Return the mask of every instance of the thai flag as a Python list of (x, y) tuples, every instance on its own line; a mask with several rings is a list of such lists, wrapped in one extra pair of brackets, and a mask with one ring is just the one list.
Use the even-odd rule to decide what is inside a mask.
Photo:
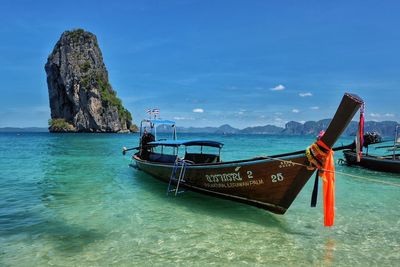
[(160, 113), (159, 109), (153, 109), (152, 113), (155, 114), (159, 114)]

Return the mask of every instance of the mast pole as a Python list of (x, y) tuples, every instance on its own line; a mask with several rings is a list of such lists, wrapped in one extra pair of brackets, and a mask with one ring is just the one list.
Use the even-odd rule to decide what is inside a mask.
[(156, 141), (157, 139), (157, 133), (156, 128), (157, 128), (156, 124), (153, 124), (154, 130), (154, 137)]

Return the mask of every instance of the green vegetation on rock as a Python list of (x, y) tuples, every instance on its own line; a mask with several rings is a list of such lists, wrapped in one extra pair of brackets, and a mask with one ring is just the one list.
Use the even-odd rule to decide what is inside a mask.
[(85, 73), (90, 69), (91, 65), (89, 61), (87, 60), (82, 64), (80, 66), (81, 70)]
[(82, 29), (78, 28), (79, 29), (75, 29), (71, 31), (66, 31), (66, 34), (75, 41), (76, 41), (86, 32)]
[(132, 117), (129, 111), (123, 107), (122, 102), (117, 96), (116, 92), (115, 91), (111, 89), (111, 86), (105, 78), (99, 73), (98, 72), (96, 81), (99, 87), (99, 90), (101, 95), (101, 99), (109, 105), (117, 108), (119, 117), (122, 123), (123, 122), (128, 122), (132, 121)]
[(75, 127), (71, 124), (65, 121), (65, 119), (61, 119), (49, 119), (48, 124), (50, 128), (53, 132), (66, 132), (75, 131)]
[(129, 130), (132, 132), (139, 132), (139, 129), (137, 125), (133, 124), (131, 126), (130, 124)]

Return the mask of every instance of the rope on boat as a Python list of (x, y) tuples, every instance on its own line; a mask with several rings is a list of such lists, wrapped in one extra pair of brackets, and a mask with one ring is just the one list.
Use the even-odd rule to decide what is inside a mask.
[[(379, 180), (366, 177), (358, 175), (351, 174), (339, 171), (334, 171), (337, 173), (346, 176), (359, 179), (363, 179), (372, 182), (380, 183), (382, 184), (389, 185), (393, 186), (400, 187), (400, 184), (384, 181)], [(315, 168), (304, 164), (291, 161), (280, 158), (276, 158), (268, 156), (262, 156), (269, 159), (278, 161), (283, 162), (289, 163), (300, 166), (305, 167), (310, 170), (311, 168), (313, 169), (317, 169)], [(326, 172), (331, 172), (331, 171), (323, 169), (320, 170)]]
[(400, 184), (396, 183), (395, 183), (384, 181), (379, 180), (375, 179), (369, 178), (362, 176), (350, 174), (338, 171), (335, 171), (339, 174), (347, 176), (354, 178), (363, 179), (368, 181), (380, 183), (382, 184), (395, 186), (400, 187)]

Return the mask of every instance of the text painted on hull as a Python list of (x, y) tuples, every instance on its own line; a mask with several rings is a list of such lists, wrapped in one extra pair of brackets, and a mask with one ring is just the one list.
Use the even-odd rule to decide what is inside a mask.
[(254, 185), (259, 185), (264, 184), (264, 181), (261, 179), (257, 179), (259, 180), (254, 180), (238, 182), (217, 183), (204, 183), (204, 186), (210, 188), (233, 188), (242, 187), (246, 187)]
[[(214, 188), (227, 188), (244, 187), (263, 184), (265, 182), (261, 179), (254, 179), (252, 171), (248, 171), (246, 172), (248, 180), (249, 181), (243, 181), (242, 176), (241, 178), (240, 172), (225, 173), (219, 174), (215, 174), (205, 175), (205, 177), (207, 181), (207, 183), (203, 183), (205, 187)], [(235, 171), (238, 171), (240, 167), (235, 169)]]

